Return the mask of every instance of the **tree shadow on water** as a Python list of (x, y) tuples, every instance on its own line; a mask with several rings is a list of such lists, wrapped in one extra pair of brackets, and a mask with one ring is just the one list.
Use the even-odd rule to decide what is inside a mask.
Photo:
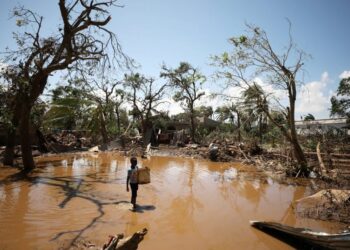
[[(93, 187), (91, 186), (91, 182), (95, 183), (100, 181), (93, 180), (89, 181), (81, 178), (71, 177), (69, 178), (65, 177), (62, 179), (59, 177), (43, 177), (45, 178), (40, 178), (39, 183), (59, 187), (63, 191), (64, 199), (57, 205), (62, 209), (73, 199), (81, 199), (87, 201), (91, 203), (96, 207), (97, 213), (85, 227), (75, 230), (62, 231), (62, 232), (56, 234), (51, 240), (52, 241), (57, 240), (63, 236), (69, 234), (75, 234), (66, 247), (68, 249), (75, 245), (75, 244), (82, 236), (85, 232), (95, 226), (105, 214), (104, 207), (110, 205), (117, 205), (121, 203), (125, 203), (127, 201), (116, 201), (113, 199), (108, 200), (97, 197), (91, 192), (89, 192)], [(105, 181), (101, 181), (102, 185), (107, 183)], [(54, 181), (53, 183), (50, 181)]]
[[(19, 170), (20, 171), (13, 174), (11, 174), (0, 180), (0, 186), (3, 185), (9, 184), (10, 183), (24, 180), (28, 180), (29, 178), (28, 174), (31, 172), (29, 171), (18, 168)], [(13, 168), (15, 168), (14, 166)]]
[[(101, 218), (105, 215), (104, 206), (126, 204), (130, 202), (123, 200), (118, 200), (110, 198), (102, 198), (97, 195), (99, 194), (94, 194), (94, 188), (93, 184), (109, 184), (116, 183), (116, 179), (110, 180), (107, 181), (99, 176), (91, 174), (82, 175), (66, 176), (53, 177), (49, 176), (37, 176), (34, 170), (30, 173), (21, 171), (21, 172), (13, 174), (0, 181), (0, 185), (5, 185), (17, 182), (22, 182), (20, 186), (28, 184), (32, 186), (42, 185), (54, 187), (59, 189), (59, 193), (63, 194), (63, 199), (56, 205), (63, 210), (72, 199), (79, 199), (87, 201), (93, 204), (97, 211), (97, 215), (92, 218), (90, 222), (83, 227), (75, 230), (70, 230), (59, 232), (49, 240), (54, 241), (58, 240), (63, 236), (71, 234), (75, 236), (66, 241), (62, 249), (69, 249), (75, 246), (77, 242), (83, 238), (83, 234), (88, 230), (94, 227), (98, 223), (102, 223)], [(142, 212), (146, 210), (154, 210), (156, 207), (149, 205), (139, 206), (136, 212)]]

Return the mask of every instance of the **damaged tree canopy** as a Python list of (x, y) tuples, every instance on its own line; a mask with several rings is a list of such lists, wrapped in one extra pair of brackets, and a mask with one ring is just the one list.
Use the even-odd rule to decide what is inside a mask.
[[(257, 101), (258, 107), (280, 131), (288, 142), (292, 145), (299, 169), (302, 175), (308, 176), (310, 170), (308, 167), (305, 155), (298, 139), (295, 123), (295, 113), (297, 94), (297, 90), (300, 83), (299, 76), (305, 61), (309, 57), (306, 53), (296, 47), (290, 32), (291, 25), (289, 22), (289, 40), (283, 53), (277, 53), (277, 50), (272, 46), (271, 41), (266, 32), (262, 29), (254, 25), (247, 25), (247, 34), (229, 39), (233, 49), (230, 53), (226, 52), (222, 54), (213, 57), (213, 64), (218, 68), (216, 75), (219, 79), (223, 79), (227, 81), (227, 86), (239, 87), (243, 90), (256, 90), (251, 93)], [(272, 88), (282, 90), (288, 100), (288, 105), (282, 106), (280, 102), (276, 103), (284, 117), (284, 122), (282, 123), (272, 115), (271, 109), (266, 105), (271, 99), (270, 94), (261, 92), (256, 77), (262, 78), (264, 82)]]
[[(94, 1), (80, 0), (58, 0), (58, 6), (61, 22), (58, 26), (56, 32), (46, 37), (42, 29), (44, 18), (33, 11), (22, 6), (15, 8), (13, 12), (18, 27), (27, 26), (23, 31), (15, 32), (14, 36), (18, 49), (6, 51), (4, 61), (11, 64), (12, 70), (6, 71), (6, 78), (11, 85), (14, 92), (12, 101), (9, 106), (12, 114), (11, 120), (12, 126), (9, 130), (9, 138), (13, 138), (17, 128), (21, 133), (21, 143), (24, 167), (28, 170), (33, 169), (35, 165), (31, 151), (31, 141), (28, 133), (30, 125), (30, 113), (35, 102), (43, 92), (48, 82), (49, 76), (58, 71), (67, 69), (81, 71), (95, 67), (99, 63), (109, 67), (115, 62), (114, 65), (127, 65), (130, 61), (123, 53), (115, 34), (105, 26), (111, 21), (110, 8), (117, 5), (117, 0), (98, 0)], [(13, 165), (13, 155), (14, 141), (9, 140), (5, 153), (4, 161), (5, 165)]]

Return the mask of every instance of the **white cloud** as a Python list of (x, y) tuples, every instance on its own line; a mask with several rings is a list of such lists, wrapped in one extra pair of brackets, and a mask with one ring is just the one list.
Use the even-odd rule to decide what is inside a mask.
[(286, 91), (281, 89), (278, 89), (273, 86), (270, 84), (265, 83), (261, 78), (255, 78), (254, 80), (262, 89), (267, 95), (272, 96), (276, 99), (280, 101), (286, 98)]
[(183, 109), (178, 102), (176, 102), (171, 98), (164, 98), (161, 104), (157, 106), (157, 109), (161, 111), (165, 111), (165, 112), (169, 111), (169, 114), (170, 116), (173, 115), (184, 112), (183, 111)]
[(342, 79), (350, 77), (350, 71), (343, 71), (339, 76), (340, 79)]
[(222, 106), (225, 102), (225, 98), (221, 96), (222, 97), (216, 96), (212, 96), (213, 93), (208, 89), (204, 89), (205, 95), (201, 97), (195, 105), (196, 107), (203, 106), (211, 106), (214, 111), (217, 107)]
[[(226, 95), (228, 99), (233, 98), (231, 99), (240, 98), (240, 95), (241, 97), (243, 91), (245, 90), (239, 87), (237, 87), (231, 86), (227, 88), (224, 92), (225, 96)], [(220, 99), (225, 99), (221, 97)]]
[(332, 93), (327, 88), (331, 81), (327, 72), (324, 72), (321, 77), (320, 81), (313, 81), (306, 84), (302, 87), (298, 97), (297, 96), (296, 117), (297, 119), (301, 116), (307, 115), (309, 113), (313, 114), (316, 119), (325, 118), (329, 117), (330, 100)]
[(242, 90), (240, 88), (234, 87), (228, 87), (224, 92), (224, 93), (214, 93), (212, 90), (208, 89), (204, 89), (205, 95), (197, 102), (196, 107), (201, 106), (212, 106), (213, 110), (214, 110), (218, 107), (223, 105), (230, 101), (231, 101), (235, 98), (239, 97)]

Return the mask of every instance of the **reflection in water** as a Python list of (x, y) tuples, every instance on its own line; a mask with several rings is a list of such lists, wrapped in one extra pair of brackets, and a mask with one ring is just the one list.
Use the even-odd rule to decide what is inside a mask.
[(306, 188), (282, 185), (259, 175), (254, 175), (251, 168), (237, 164), (217, 163), (180, 158), (156, 157), (139, 160), (139, 165), (151, 167), (151, 184), (139, 186), (138, 210), (131, 212), (129, 202), (130, 194), (126, 192), (125, 182), (129, 159), (110, 153), (99, 154), (69, 154), (38, 158), (38, 167), (33, 174), (26, 178), (14, 178), (16, 170), (4, 167), (0, 169), (0, 249), (52, 249), (71, 246), (77, 239), (87, 239), (101, 246), (110, 234), (122, 233), (129, 235), (145, 227), (150, 230), (140, 248), (145, 250), (150, 249), (290, 249), (287, 245), (250, 227), (249, 220), (271, 220), (294, 226), (305, 227), (332, 232), (336, 231), (344, 225), (296, 218), (292, 212), (291, 201), (301, 198), (310, 193)]

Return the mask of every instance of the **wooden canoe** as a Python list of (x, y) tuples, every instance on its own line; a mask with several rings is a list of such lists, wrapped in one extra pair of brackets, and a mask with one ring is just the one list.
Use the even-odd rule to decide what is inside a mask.
[(251, 221), (251, 226), (252, 226), (288, 244), (297, 249), (350, 249), (350, 232), (345, 232), (337, 234), (330, 234), (322, 232), (316, 232), (309, 229), (303, 228), (297, 228), (273, 222), (269, 222)]

